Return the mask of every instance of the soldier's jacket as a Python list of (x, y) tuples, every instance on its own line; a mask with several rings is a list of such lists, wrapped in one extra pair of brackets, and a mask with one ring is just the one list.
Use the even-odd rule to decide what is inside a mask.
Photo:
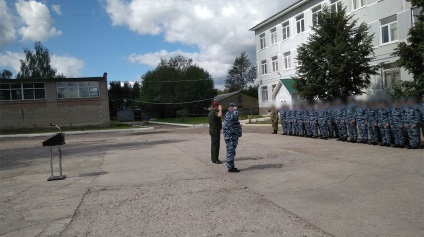
[(321, 109), (319, 110), (317, 110), (317, 119), (321, 121), (328, 121), (329, 119), (329, 115), (327, 110)]
[(367, 115), (368, 117), (367, 110), (369, 109), (365, 108), (358, 108), (356, 111), (356, 120), (359, 122), (363, 122), (368, 121)]
[(286, 113), (286, 118), (287, 122), (289, 122), (290, 123), (292, 119), (292, 112), (294, 111), (288, 110)]
[(345, 120), (346, 118), (346, 109), (343, 107), (339, 107), (338, 109), (337, 107), (336, 114), (336, 120)]
[(369, 126), (377, 126), (378, 118), (378, 116), (377, 109), (373, 108), (368, 108), (367, 111), (367, 118)]
[(404, 109), (402, 108), (397, 107), (393, 107), (390, 112), (392, 113), (390, 113), (391, 121), (390, 119), (391, 124), (402, 124), (404, 119)]
[(280, 113), (280, 120), (282, 123), (285, 119), (286, 121), (286, 112), (288, 111), (284, 110), (281, 110)]
[(303, 110), (298, 110), (296, 114), (296, 119), (298, 123), (302, 123), (303, 122), (304, 112)]
[(423, 125), (424, 123), (424, 102), (423, 102), (419, 105), (418, 110), (420, 111), (421, 121), (421, 125)]
[(317, 122), (317, 112), (314, 110), (309, 110), (309, 122), (313, 124), (316, 124)]
[(419, 109), (415, 107), (409, 107), (405, 108), (405, 118), (404, 120), (407, 125), (419, 125), (421, 121), (421, 118)]
[(352, 123), (354, 123), (356, 118), (356, 107), (353, 105), (349, 105), (347, 109), (346, 110), (346, 118), (347, 122)]
[(381, 108), (377, 109), (377, 122), (379, 126), (385, 126), (390, 123), (390, 112), (389, 108)]
[(271, 121), (277, 121), (278, 120), (278, 116), (276, 110), (275, 112), (274, 110), (270, 112), (270, 115)]
[(233, 112), (229, 111), (227, 111), (227, 112), (224, 119), (224, 124), (223, 128), (224, 138), (226, 140), (230, 139), (232, 140), (236, 140), (241, 136), (242, 132), (240, 123), (238, 120), (238, 112), (239, 111), (235, 110)]

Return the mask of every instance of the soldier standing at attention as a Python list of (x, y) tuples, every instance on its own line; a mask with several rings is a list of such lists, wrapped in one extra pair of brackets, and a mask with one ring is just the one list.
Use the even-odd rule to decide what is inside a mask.
[(356, 143), (357, 141), (357, 130), (356, 111), (356, 103), (352, 97), (350, 97), (348, 103), (346, 111), (346, 114), (347, 126), (350, 138), (350, 142), (352, 143)]
[(408, 133), (409, 141), (409, 145), (408, 149), (418, 149), (420, 144), (420, 113), (415, 100), (414, 98), (408, 98), (407, 101), (407, 107), (405, 111), (406, 121), (406, 126)]
[(238, 120), (238, 111), (236, 105), (233, 103), (229, 103), (228, 110), (225, 116), (224, 121), (224, 128), (223, 126), (224, 138), (226, 143), (226, 147), (227, 153), (226, 157), (228, 172), (240, 172), (234, 165), (234, 159), (236, 155), (236, 150), (238, 143), (238, 139), (242, 136), (242, 132), (240, 123)]
[(347, 141), (347, 137), (346, 118), (346, 110), (344, 106), (340, 100), (336, 100), (335, 104), (336, 106), (336, 115), (335, 120), (338, 130), (339, 134), (339, 138), (338, 141), (343, 141), (343, 142)]
[(275, 108), (275, 106), (272, 106), (269, 111), (270, 112), (270, 116), (272, 125), (273, 133), (271, 134), (277, 134), (278, 130), (278, 116), (277, 112)]
[(358, 124), (358, 128), (360, 132), (360, 136), (361, 138), (360, 142), (364, 144), (368, 144), (368, 131), (367, 120), (368, 122), (367, 115), (367, 109), (365, 105), (364, 101), (360, 100), (358, 102), (358, 107), (356, 111), (356, 120)]
[(375, 102), (368, 102), (367, 111), (366, 109), (367, 115), (367, 120), (368, 130), (370, 135), (371, 143), (370, 145), (378, 145), (378, 141), (377, 128), (378, 127), (377, 122), (377, 110), (375, 107)]
[(381, 132), (382, 138), (382, 142), (379, 146), (385, 146), (390, 147), (391, 137), (391, 132), (390, 115), (390, 111), (388, 107), (388, 103), (386, 101), (382, 100), (381, 102), (380, 100), (379, 106), (377, 110), (377, 118), (378, 126)]
[(394, 138), (394, 143), (396, 144), (392, 147), (399, 148), (403, 148), (405, 143), (404, 134), (402, 128), (403, 130), (404, 122), (404, 108), (402, 108), (402, 103), (400, 99), (396, 99), (394, 105), (391, 109), (391, 120), (392, 130)]
[(285, 106), (283, 106), (282, 110), (280, 112), (280, 120), (282, 127), (283, 132), (282, 135), (287, 135), (287, 116), (286, 118), (287, 110), (288, 108)]
[(222, 128), (222, 119), (221, 121), (222, 113), (222, 106), (217, 102), (213, 102), (211, 111), (208, 115), (209, 131), (209, 133), (211, 137), (211, 157), (212, 163), (218, 164), (222, 164), (223, 163), (219, 160), (220, 140), (220, 132)]

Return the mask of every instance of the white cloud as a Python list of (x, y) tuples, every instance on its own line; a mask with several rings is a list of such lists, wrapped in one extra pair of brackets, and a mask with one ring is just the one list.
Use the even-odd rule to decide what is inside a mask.
[(59, 5), (53, 4), (51, 7), (54, 12), (58, 15), (62, 15), (61, 6)]
[(15, 32), (13, 16), (10, 12), (8, 7), (5, 1), (4, 0), (0, 0), (0, 48), (14, 41), (15, 39)]
[(144, 64), (151, 66), (156, 66), (161, 57), (169, 57), (176, 54), (181, 54), (191, 57), (198, 64), (206, 69), (215, 77), (224, 77), (234, 60), (241, 52), (246, 51), (253, 61), (255, 57), (255, 35), (249, 29), (258, 23), (286, 7), (294, 1), (267, 1), (266, 5), (262, 0), (241, 0), (235, 1), (219, 0), (204, 2), (196, 2), (192, 0), (169, 0), (155, 1), (133, 0), (106, 0), (105, 9), (112, 21), (112, 25), (119, 26), (125, 26), (141, 35), (162, 35), (165, 41), (173, 43), (180, 43), (198, 47), (198, 52), (192, 53), (179, 51), (171, 52), (164, 50), (140, 55), (132, 53), (129, 57), (129, 61)]
[[(81, 75), (81, 72), (84, 67), (84, 61), (80, 59), (70, 56), (60, 56), (52, 53), (51, 58), (51, 66), (56, 69), (58, 74), (63, 74), (68, 77), (77, 77)], [(20, 60), (25, 58), (25, 54), (21, 52), (12, 52), (8, 51), (5, 53), (0, 53), (0, 67), (9, 67), (13, 69), (15, 76), (20, 70)]]
[(56, 69), (59, 74), (63, 74), (68, 77), (77, 77), (81, 75), (81, 72), (84, 67), (84, 61), (80, 59), (74, 57), (68, 56), (59, 56), (55, 54), (52, 54), (51, 59), (51, 66)]
[(22, 41), (46, 41), (48, 38), (60, 35), (62, 32), (58, 30), (53, 26), (54, 22), (50, 14), (50, 12), (47, 6), (40, 2), (32, 1), (28, 1), (18, 0), (15, 4), (17, 12), (21, 18), (23, 25), (19, 30), (19, 34), (22, 34)]
[(0, 53), (0, 66), (3, 67), (9, 67), (11, 68), (15, 71), (14, 76), (20, 69), (20, 59), (24, 59), (25, 57), (24, 53), (20, 52), (12, 52), (8, 51), (5, 53)]

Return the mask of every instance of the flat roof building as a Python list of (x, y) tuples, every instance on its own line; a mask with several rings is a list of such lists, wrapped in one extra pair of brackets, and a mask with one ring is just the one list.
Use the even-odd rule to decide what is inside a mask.
[(107, 72), (101, 77), (67, 78), (20, 79), (0, 79), (0, 131), (42, 128), (49, 127), (51, 123), (57, 124), (62, 127), (66, 127), (97, 126), (101, 127), (110, 125), (107, 80)]

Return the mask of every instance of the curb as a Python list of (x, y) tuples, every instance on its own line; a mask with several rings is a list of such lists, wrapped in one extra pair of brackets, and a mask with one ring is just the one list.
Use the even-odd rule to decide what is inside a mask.
[[(144, 128), (124, 129), (120, 129), (100, 130), (96, 130), (80, 131), (62, 132), (68, 135), (72, 135), (89, 134), (110, 133), (116, 133), (131, 132), (146, 131), (150, 131), (155, 129), (152, 127), (146, 127)], [(24, 134), (4, 135), (0, 135), (0, 139), (5, 138), (25, 138), (44, 137), (48, 137), (58, 134), (56, 133), (40, 133), (38, 134)]]
[(152, 124), (165, 125), (175, 126), (186, 127), (209, 127), (209, 125), (207, 124), (184, 124), (176, 123), (160, 122), (154, 121), (150, 121), (148, 122)]

